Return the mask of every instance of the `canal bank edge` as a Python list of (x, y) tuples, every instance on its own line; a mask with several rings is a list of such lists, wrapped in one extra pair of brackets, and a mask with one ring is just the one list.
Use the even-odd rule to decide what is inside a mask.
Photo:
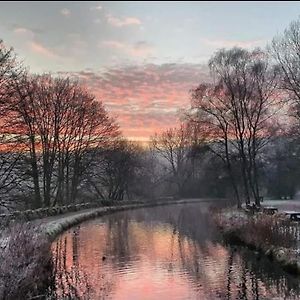
[[(245, 239), (239, 232), (235, 226), (223, 225), (224, 223), (220, 222), (220, 214), (219, 213), (218, 218), (214, 218), (216, 224), (224, 238), (226, 242), (232, 245), (239, 245), (244, 246), (252, 250), (256, 251), (269, 258), (270, 260), (275, 261), (287, 272), (293, 275), (300, 275), (300, 261), (291, 257), (290, 257), (288, 248), (279, 247), (267, 245), (263, 245), (258, 243), (252, 242), (251, 243), (245, 240)], [(223, 215), (224, 219), (227, 215)], [(222, 218), (222, 213), (221, 217)]]
[(85, 221), (106, 215), (116, 212), (127, 210), (142, 208), (159, 206), (175, 204), (179, 204), (194, 203), (211, 201), (208, 199), (187, 199), (183, 200), (165, 201), (153, 202), (137, 203), (122, 205), (104, 207), (96, 208), (91, 211), (85, 212), (79, 212), (69, 216), (60, 215), (58, 219), (46, 223), (41, 225), (43, 233), (46, 233), (50, 240), (51, 241), (55, 240), (56, 237), (68, 229)]

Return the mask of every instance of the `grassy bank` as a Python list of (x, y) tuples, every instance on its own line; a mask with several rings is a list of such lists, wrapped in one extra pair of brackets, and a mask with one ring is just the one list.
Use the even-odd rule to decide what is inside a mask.
[(300, 227), (297, 222), (292, 222), (283, 215), (281, 214), (267, 215), (262, 213), (258, 213), (251, 215), (242, 210), (236, 210), (232, 208), (230, 209), (223, 209), (213, 213), (214, 220), (222, 232), (226, 241), (233, 244), (240, 244), (245, 245), (262, 253), (271, 259), (277, 261), (287, 272), (299, 275), (300, 273), (300, 251), (299, 247)]
[(40, 293), (51, 274), (52, 270), (51, 257), (51, 250), (50, 252), (51, 243), (47, 236), (41, 231), (39, 226), (27, 223), (17, 223), (15, 224), (10, 224), (10, 226), (1, 232), (1, 248), (0, 255), (1, 259), (0, 270), (0, 299), (30, 299)]

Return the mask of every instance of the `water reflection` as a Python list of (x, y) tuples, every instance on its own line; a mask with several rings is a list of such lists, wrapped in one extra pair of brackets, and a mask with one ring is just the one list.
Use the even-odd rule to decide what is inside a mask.
[(99, 219), (84, 223), (59, 237), (53, 244), (55, 298), (86, 299), (218, 299), (300, 299), (299, 281), (283, 272), (276, 264), (245, 249), (237, 249), (225, 246), (220, 241), (220, 237), (215, 227), (210, 221), (208, 211), (209, 203), (176, 205), (143, 209), (118, 213)]

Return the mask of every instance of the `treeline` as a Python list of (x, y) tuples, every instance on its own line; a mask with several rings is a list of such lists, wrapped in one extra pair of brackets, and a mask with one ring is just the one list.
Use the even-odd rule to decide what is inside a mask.
[(130, 197), (129, 192), (130, 182), (134, 180), (134, 174), (138, 161), (138, 157), (142, 152), (138, 147), (129, 143), (123, 138), (116, 122), (104, 108), (102, 102), (89, 92), (77, 82), (67, 77), (56, 77), (49, 74), (33, 75), (26, 71), (18, 61), (12, 49), (7, 49), (1, 41), (0, 46), (0, 112), (1, 116), (0, 157), (0, 204), (2, 208), (29, 207), (45, 207), (73, 203), (77, 201), (104, 200), (122, 200), (125, 196)]
[[(283, 34), (275, 38), (265, 50), (257, 49), (251, 51), (235, 47), (231, 49), (220, 49), (211, 58), (208, 65), (211, 73), (211, 82), (204, 82), (191, 91), (191, 106), (186, 111), (182, 125), (176, 129), (171, 129), (152, 138), (152, 145), (158, 154), (166, 163), (169, 177), (179, 194), (187, 196), (203, 192), (209, 187), (208, 194), (234, 198), (239, 207), (243, 201), (249, 204), (252, 200), (259, 206), (263, 196), (293, 198), (299, 186), (299, 175), (300, 169), (299, 160), (300, 92), (300, 20), (290, 24)], [(193, 186), (200, 188), (195, 192)]]
[(191, 104), (181, 115), (181, 125), (152, 136), (148, 150), (129, 142), (122, 136), (117, 121), (108, 114), (101, 101), (91, 94), (78, 82), (71, 78), (54, 76), (50, 74), (32, 75), (19, 63), (13, 51), (0, 44), (0, 208), (19, 208), (44, 207), (88, 201), (136, 199), (136, 198), (151, 199), (168, 196), (185, 197), (224, 197), (234, 199), (238, 206), (253, 201), (258, 205), (264, 196), (293, 198), (299, 188), (300, 114), (300, 21), (295, 21), (279, 36), (273, 39), (266, 49), (245, 50), (240, 48), (220, 49), (209, 60), (210, 82), (202, 82), (190, 92)]

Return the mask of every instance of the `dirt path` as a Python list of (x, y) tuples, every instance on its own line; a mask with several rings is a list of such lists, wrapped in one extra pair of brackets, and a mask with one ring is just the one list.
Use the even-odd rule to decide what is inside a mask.
[(166, 205), (179, 204), (213, 201), (213, 199), (183, 199), (179, 200), (169, 201), (153, 202), (146, 202), (142, 204), (129, 204), (114, 206), (96, 208), (86, 209), (81, 211), (73, 212), (68, 213), (55, 216), (48, 217), (33, 221), (36, 224), (41, 226), (42, 230), (46, 233), (53, 239), (58, 235), (69, 228), (87, 220), (105, 215), (114, 212), (123, 210), (141, 208), (146, 207)]

